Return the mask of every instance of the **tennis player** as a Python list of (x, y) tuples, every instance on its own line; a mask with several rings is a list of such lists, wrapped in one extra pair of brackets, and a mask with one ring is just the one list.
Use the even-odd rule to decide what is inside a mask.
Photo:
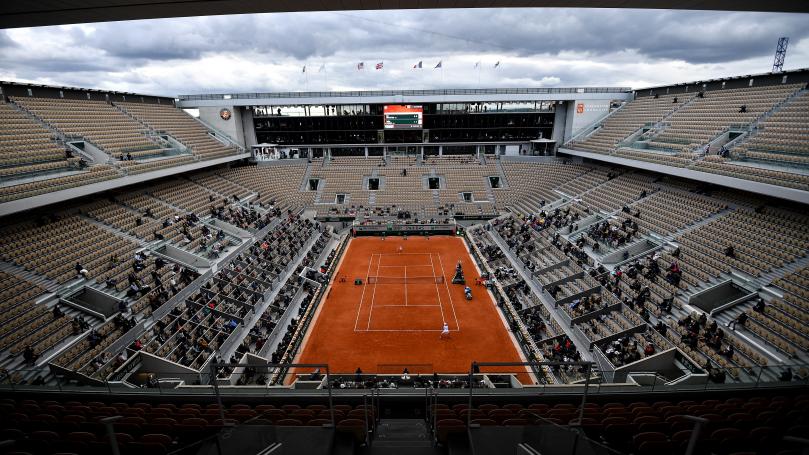
[(450, 337), (450, 333), (448, 323), (444, 322), (441, 334), (440, 335), (440, 339), (449, 339)]

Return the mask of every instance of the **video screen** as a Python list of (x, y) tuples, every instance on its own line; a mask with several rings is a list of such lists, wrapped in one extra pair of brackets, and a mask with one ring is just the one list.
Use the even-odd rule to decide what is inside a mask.
[(410, 105), (386, 105), (383, 110), (384, 114), (384, 129), (419, 129), (423, 127), (423, 110), (422, 106)]

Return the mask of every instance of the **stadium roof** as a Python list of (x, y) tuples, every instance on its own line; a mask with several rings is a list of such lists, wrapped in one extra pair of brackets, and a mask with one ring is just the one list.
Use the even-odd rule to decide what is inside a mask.
[(74, 0), (39, 0), (35, 1), (0, 1), (0, 28), (11, 28), (109, 21), (230, 14), (307, 11), (452, 8), (531, 7), (620, 8), (750, 11), (789, 12), (809, 12), (809, 2), (790, 0), (772, 0), (765, 2), (758, 0), (485, 0), (302, 0)]
[(185, 108), (210, 106), (299, 105), (320, 105), (402, 103), (424, 103), (481, 102), (544, 101), (576, 100), (585, 97), (589, 99), (623, 99), (631, 96), (631, 87), (538, 87), (536, 88), (495, 88), (461, 89), (403, 90), (343, 91), (246, 93), (179, 95), (177, 106)]

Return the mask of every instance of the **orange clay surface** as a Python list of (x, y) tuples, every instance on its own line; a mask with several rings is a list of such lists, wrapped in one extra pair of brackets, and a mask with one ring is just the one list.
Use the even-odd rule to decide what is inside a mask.
[[(521, 357), (489, 293), (474, 282), (479, 276), (462, 238), (450, 236), (424, 237), (362, 237), (352, 239), (335, 274), (326, 299), (319, 307), (296, 363), (327, 363), (332, 373), (353, 373), (359, 366), (364, 373), (400, 374), (405, 366), (412, 373), (468, 373), (472, 361), (505, 362), (521, 362)], [(464, 286), (450, 283), (460, 259), (467, 283), (472, 288), (473, 298), (470, 302), (464, 296)], [(393, 281), (408, 276), (410, 283), (364, 284), (369, 276), (381, 276)], [(481, 372), (505, 371), (524, 372), (523, 367), (487, 368)], [(451, 330), (448, 339), (442, 338), (441, 332), (445, 321)], [(433, 277), (442, 275), (445, 283), (436, 283)], [(355, 278), (362, 278), (364, 285), (354, 285)], [(519, 378), (524, 381), (529, 378), (522, 373)]]

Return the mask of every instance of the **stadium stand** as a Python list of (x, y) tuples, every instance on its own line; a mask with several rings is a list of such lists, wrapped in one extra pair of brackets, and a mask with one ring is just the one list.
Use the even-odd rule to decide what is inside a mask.
[(79, 159), (68, 156), (64, 148), (59, 146), (47, 129), (4, 102), (0, 107), (0, 118), (2, 122), (0, 133), (2, 140), (0, 144), (0, 175), (4, 180), (10, 177), (21, 178), (19, 177), (38, 175), (61, 170), (76, 169)]
[(139, 158), (160, 155), (162, 151), (160, 145), (146, 135), (145, 128), (107, 102), (91, 100), (73, 100), (45, 98), (15, 98), (10, 99), (16, 104), (29, 111), (67, 136), (79, 136), (94, 144), (114, 158), (120, 159), (124, 155), (130, 155), (135, 158)]
[[(584, 411), (586, 421), (579, 421), (579, 402), (563, 399), (555, 402), (483, 403), (473, 405), (454, 403), (439, 403), (429, 409), (428, 421), (436, 426), (438, 443), (446, 445), (453, 434), (466, 431), (467, 423), (485, 426), (545, 425), (572, 426), (579, 424), (590, 438), (623, 453), (683, 453), (692, 434), (693, 423), (683, 416), (703, 417), (709, 421), (699, 435), (700, 444), (707, 452), (732, 453), (751, 449), (756, 453), (787, 453), (800, 445), (781, 439), (786, 435), (801, 436), (807, 396), (757, 395), (743, 398), (732, 398), (621, 400), (588, 403)], [(333, 413), (320, 404), (299, 404), (281, 401), (272, 404), (233, 403), (222, 406), (203, 402), (142, 401), (136, 402), (98, 400), (24, 399), (5, 398), (3, 402), (4, 438), (14, 442), (13, 450), (47, 454), (57, 448), (80, 453), (107, 449), (105, 427), (98, 419), (123, 414), (115, 435), (124, 453), (166, 453), (180, 449), (221, 429), (228, 421), (240, 425), (278, 425), (319, 426), (334, 419), (338, 432), (353, 434), (352, 426), (359, 426), (361, 434), (366, 426), (363, 422), (374, 411), (361, 404), (336, 403)]]
[(738, 144), (731, 155), (735, 158), (752, 161), (773, 162), (794, 165), (809, 165), (809, 160), (806, 156), (809, 152), (805, 139), (809, 125), (809, 92), (804, 92), (780, 110), (760, 123), (748, 141)]
[[(708, 419), (699, 442), (702, 453), (727, 455), (754, 447), (757, 454), (796, 448), (782, 437), (805, 432), (807, 398), (791, 392), (789, 399), (762, 391), (770, 386), (804, 386), (809, 378), (809, 222), (802, 204), (641, 169), (567, 157), (515, 157), (479, 154), (437, 156), (339, 156), (232, 163), (141, 182), (7, 218), (0, 229), (0, 386), (24, 390), (39, 386), (113, 395), (90, 401), (59, 396), (29, 400), (20, 395), (1, 401), (4, 439), (17, 451), (49, 454), (52, 449), (102, 452), (104, 429), (98, 418), (123, 415), (116, 428), (123, 453), (172, 452), (222, 428), (226, 422), (318, 427), (333, 422), (330, 408), (310, 404), (325, 388), (363, 395), (363, 389), (426, 389), (427, 417), (435, 442), (445, 445), (470, 422), (485, 427), (549, 425), (579, 429), (594, 442), (632, 453), (681, 453), (694, 426), (684, 415)], [(480, 272), (467, 270), (467, 280), (490, 291), (525, 360), (548, 363), (515, 373), (437, 372), (433, 375), (336, 373), (328, 383), (321, 374), (292, 367), (356, 225), (441, 224), (457, 220), (456, 235), (463, 235)], [(725, 175), (801, 190), (809, 188), (804, 167), (807, 93), (800, 83), (636, 96), (567, 146), (599, 154)], [(237, 155), (238, 151), (217, 141), (202, 123), (171, 105), (149, 102), (85, 100), (14, 96), (0, 107), (0, 203), (100, 181)], [(653, 397), (589, 401), (580, 421), (577, 406), (561, 398), (536, 402), (537, 391), (556, 385), (579, 391), (586, 383), (631, 393), (660, 386), (665, 392), (745, 390), (745, 396), (722, 401), (699, 394), (694, 399)], [(334, 405), (336, 429), (362, 444), (378, 427), (378, 409)], [(214, 380), (228, 398), (222, 409), (187, 396), (180, 400), (116, 396), (117, 391), (187, 393), (206, 392)], [(434, 392), (506, 389), (514, 394), (471, 406), (432, 401)], [(107, 154), (102, 162), (91, 162), (64, 141), (79, 136)], [(276, 404), (236, 404), (231, 394), (257, 391), (271, 395)], [(288, 403), (273, 394), (295, 388), (307, 399)], [(591, 369), (569, 363), (590, 361)]]
[[(130, 175), (136, 175), (196, 163), (200, 160), (210, 160), (238, 155), (239, 151), (234, 147), (225, 145), (213, 137), (205, 126), (186, 113), (170, 105), (68, 98), (9, 96), (6, 102), (0, 103), (0, 117), (4, 121), (0, 131), (0, 203), (82, 186)], [(99, 152), (90, 152), (89, 147)]]
[(232, 147), (227, 147), (217, 140), (210, 136), (207, 129), (198, 121), (183, 111), (171, 106), (156, 104), (125, 102), (116, 102), (114, 104), (153, 130), (166, 132), (189, 148), (196, 155), (203, 159), (210, 159), (230, 155), (236, 152)]
[(696, 94), (692, 94), (641, 97), (629, 103), (611, 115), (601, 124), (599, 128), (581, 140), (574, 141), (573, 146), (585, 150), (609, 154), (627, 137), (648, 123), (657, 122), (665, 118), (677, 109), (690, 101)]
[(703, 90), (676, 94), (639, 96), (613, 112), (594, 128), (567, 143), (568, 148), (695, 170), (804, 190), (809, 187), (801, 145), (801, 135), (806, 127), (805, 107), (808, 101), (805, 84), (782, 84), (743, 88)]

